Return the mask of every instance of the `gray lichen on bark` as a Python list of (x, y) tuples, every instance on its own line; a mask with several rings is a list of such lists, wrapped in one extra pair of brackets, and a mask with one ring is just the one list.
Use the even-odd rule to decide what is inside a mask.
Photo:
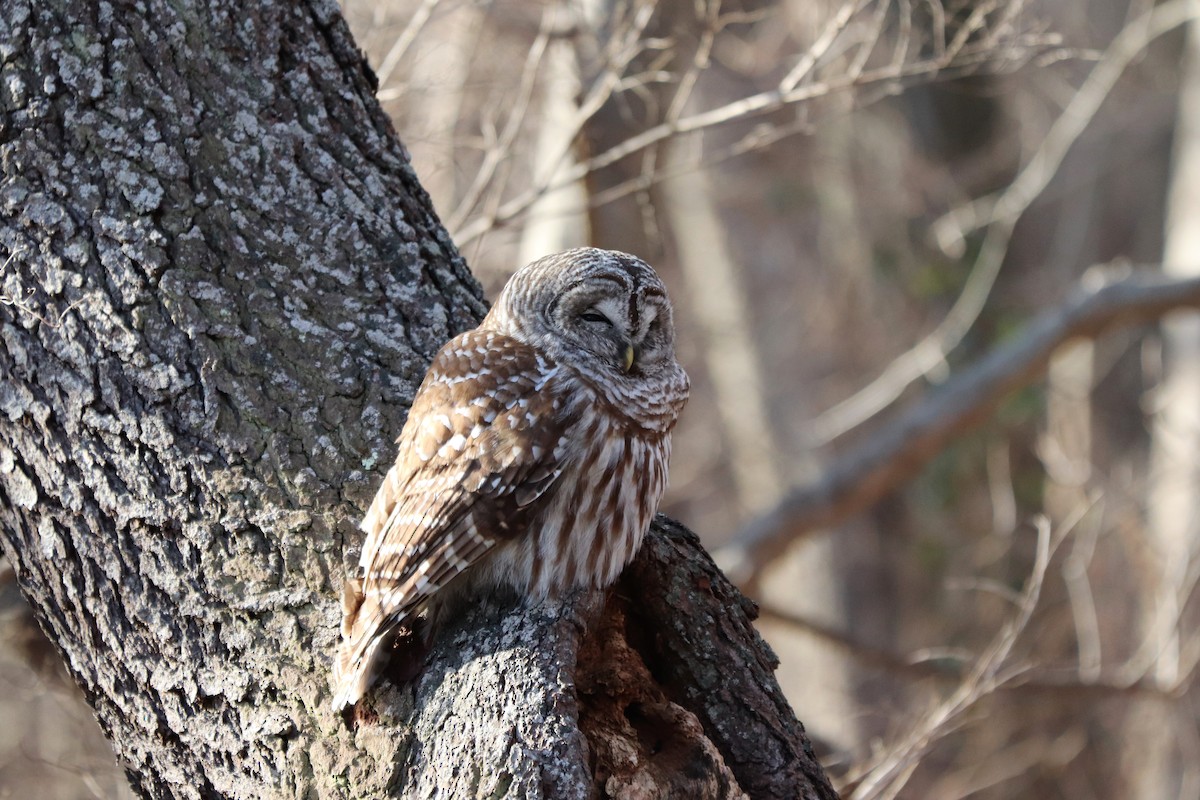
[[(592, 620), (611, 613), (612, 599), (586, 598), (560, 606), (479, 605), (440, 637), (427, 670), (412, 687), (384, 687), (370, 698), (375, 721), (350, 727), (328, 709), (328, 667), (339, 624), (338, 590), (359, 538), (354, 525), (395, 453), (391, 445), (428, 360), (445, 338), (474, 324), (486, 309), (480, 291), (436, 218), (389, 123), (373, 99), (373, 81), (332, 0), (108, 3), (77, 0), (7, 0), (0, 7), (0, 328), (0, 538), (26, 596), (85, 693), (141, 796), (159, 798), (436, 796), (589, 797), (602, 789), (580, 720), (615, 691), (598, 682), (590, 699), (578, 694), (572, 678)], [(681, 748), (711, 767), (716, 796), (739, 796), (732, 753), (718, 737)], [(701, 740), (710, 725), (683, 692), (653, 702), (663, 719), (688, 719)], [(608, 732), (637, 739), (638, 732), (616, 718)], [(652, 766), (655, 742), (629, 746)], [(758, 658), (753, 634), (734, 658)]]

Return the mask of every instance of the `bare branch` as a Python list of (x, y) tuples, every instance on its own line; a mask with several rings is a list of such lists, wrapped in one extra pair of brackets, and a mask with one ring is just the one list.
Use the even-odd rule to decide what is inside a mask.
[[(936, 659), (927, 654), (916, 653), (908, 655), (865, 643), (812, 619), (761, 603), (758, 614), (761, 620), (778, 623), (823, 641), (851, 658), (860, 665), (908, 680), (932, 679), (943, 682), (960, 681), (965, 677), (965, 659), (958, 657), (949, 658), (940, 650)], [(1076, 666), (1040, 666), (1029, 670), (997, 690), (1015, 693), (1061, 693), (1083, 700), (1104, 696), (1152, 697), (1171, 699), (1179, 697), (1186, 685), (1163, 687), (1150, 680), (1130, 680), (1121, 672), (1085, 674)]]
[(1052, 536), (1049, 522), (1043, 518), (1038, 524), (1038, 540), (1035, 561), (1016, 616), (1003, 627), (956, 690), (940, 704), (925, 715), (906, 737), (881, 751), (874, 764), (868, 767), (847, 797), (856, 800), (894, 797), (904, 786), (924, 754), (940, 739), (959, 727), (966, 712), (982, 699), (1021, 675), (1022, 669), (1005, 669), (1015, 643), (1028, 624), (1037, 605), (1050, 559)]
[(385, 56), (376, 72), (376, 77), (380, 87), (385, 86), (391, 75), (413, 42), (429, 20), (435, 7), (439, 4), (440, 0), (422, 0), (421, 4), (414, 13), (405, 28)]
[[(975, 323), (998, 276), (1014, 225), (1054, 177), (1067, 152), (1085, 129), (1128, 65), (1156, 39), (1200, 14), (1200, 0), (1174, 0), (1153, 9), (1142, 18), (1121, 31), (1058, 118), (1018, 177), (1003, 191), (972, 202), (938, 220), (933, 227), (934, 236), (944, 251), (962, 255), (965, 233), (987, 227), (986, 237), (961, 295), (936, 329), (905, 353), (893, 360), (879, 377), (853, 395), (813, 419), (809, 424), (811, 444), (824, 444), (850, 431), (888, 407), (916, 380), (945, 368), (945, 359)], [(949, 48), (946, 58), (958, 57), (967, 40), (956, 38)], [(980, 5), (963, 30), (983, 23), (974, 18), (991, 4)]]
[(1066, 587), (1074, 624), (1079, 660), (1078, 671), (1081, 678), (1088, 681), (1099, 679), (1102, 666), (1101, 634), (1098, 615), (1088, 572), (1095, 550), (1098, 533), (1096, 525), (1092, 524), (1075, 540), (1062, 568), (1063, 581)]
[(1200, 16), (1200, 0), (1173, 0), (1154, 8), (1125, 27), (1113, 41), (1051, 128), (1035, 154), (1010, 186), (1001, 191), (978, 198), (943, 215), (931, 227), (932, 236), (946, 253), (962, 252), (965, 235), (994, 223), (1013, 219), (1023, 213), (1053, 178), (1070, 148), (1086, 128), (1125, 70), (1154, 40)]
[(964, 24), (960, 26), (948, 47), (946, 57), (953, 60), (967, 45), (973, 35), (984, 29), (988, 15), (995, 11), (997, 4), (997, 0), (989, 0), (976, 4), (972, 8), (972, 12)]
[[(1055, 348), (1074, 337), (1096, 338), (1114, 329), (1150, 322), (1178, 308), (1200, 308), (1200, 278), (1174, 280), (1156, 272), (1141, 272), (1098, 288), (1087, 276), (1067, 303), (1036, 318), (1021, 337), (997, 349), (988, 357), (946, 382), (940, 390), (871, 436), (867, 443), (835, 462), (820, 481), (791, 491), (776, 507), (753, 522), (729, 544), (717, 551), (717, 560), (736, 583), (747, 587), (756, 580), (764, 565), (781, 553), (790, 542), (810, 531), (835, 524), (870, 505), (910, 479), (951, 440), (983, 423), (1009, 393), (1036, 380), (1044, 371)], [(1094, 269), (1087, 274), (1094, 278), (1101, 273)]]
[(795, 66), (780, 83), (779, 87), (782, 92), (791, 91), (807, 77), (816, 65), (846, 28), (853, 17), (868, 4), (867, 0), (858, 0), (858, 2), (845, 2), (828, 22), (821, 34), (813, 44), (803, 55)]
[(869, 26), (869, 32), (864, 41), (860, 43), (854, 58), (847, 71), (852, 76), (860, 76), (868, 60), (875, 49), (884, 31), (890, 7), (890, 2), (881, 2), (876, 5), (876, 10)]
[(502, 161), (510, 156), (512, 144), (521, 130), (535, 86), (535, 80), (548, 44), (554, 17), (554, 8), (546, 10), (541, 28), (527, 55), (515, 106), (509, 113), (507, 123), (494, 145), (488, 148), (484, 160), (466, 194), (450, 217), (449, 226), (453, 226), (475, 207), (484, 191), (493, 180)]
[[(588, 175), (678, 136), (740, 121), (750, 120), (834, 94), (861, 89), (881, 89), (892, 95), (917, 80), (927, 80), (949, 73), (977, 71), (986, 67), (1001, 69), (1006, 65), (1023, 64), (1031, 57), (1062, 43), (1058, 36), (1016, 36), (1002, 48), (990, 44), (965, 42), (954, 50), (906, 64), (890, 63), (876, 69), (857, 72), (829, 70), (829, 76), (789, 87), (787, 77), (773, 88), (719, 106), (676, 118), (669, 118), (543, 181), (535, 182), (522, 192), (500, 204), (494, 211), (453, 226), (456, 241), (464, 244), (519, 218), (545, 193), (582, 179)], [(626, 40), (626, 47), (609, 56), (613, 60), (608, 71), (597, 80), (596, 90), (581, 105), (577, 129), (581, 129), (619, 85), (623, 70), (643, 42)], [(841, 32), (840, 15), (830, 25)]]
[(682, 113), (702, 72), (708, 68), (713, 45), (721, 24), (719, 16), (719, 3), (711, 2), (704, 9), (704, 19), (705, 23), (700, 39), (687, 70), (680, 79), (665, 116), (666, 120), (678, 120)]

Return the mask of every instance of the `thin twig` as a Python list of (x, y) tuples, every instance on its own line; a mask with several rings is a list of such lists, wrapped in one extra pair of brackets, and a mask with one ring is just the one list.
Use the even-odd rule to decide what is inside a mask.
[[(483, 214), (477, 215), (471, 223), (466, 222), (474, 205), (460, 205), (447, 224), (459, 246), (463, 248), (487, 232), (527, 211), (547, 194), (575, 183), (590, 173), (591, 169), (583, 169), (571, 158), (574, 145), (587, 124), (622, 87), (629, 88), (625, 72), (630, 63), (645, 50), (659, 46), (657, 42), (645, 39), (645, 29), (653, 15), (654, 4), (644, 3), (636, 8), (629, 23), (621, 25), (606, 43), (603, 64), (561, 137), (563, 144), (557, 154), (543, 161), (545, 170), (540, 180), (536, 179), (530, 188), (513, 201), (502, 204), (504, 192), (493, 187)], [(491, 148), (487, 155), (497, 159), (507, 156), (507, 150), (494, 154)], [(481, 192), (491, 178), (476, 182)], [(514, 211), (514, 201), (520, 207)]]
[[(1003, 60), (1013, 61), (1017, 54), (1039, 52), (1061, 43), (1056, 36), (1042, 39), (1036, 38), (1014, 43), (1002, 52), (967, 45), (954, 53), (954, 57), (926, 58), (898, 68), (890, 64), (856, 75), (840, 74), (825, 81), (815, 81), (785, 90), (782, 85), (717, 107), (672, 120), (666, 120), (554, 175), (553, 179), (535, 184), (499, 206), (495, 212), (452, 227), (455, 239), (461, 245), (472, 241), (497, 227), (511, 222), (526, 212), (544, 194), (580, 180), (588, 175), (677, 136), (727, 124), (756, 118), (840, 92), (890, 86), (897, 92), (911, 81), (931, 78), (961, 65), (970, 69), (979, 69), (988, 64), (998, 64)], [(588, 101), (580, 108), (581, 125), (598, 111), (599, 105)]]
[(785, 93), (791, 91), (807, 77), (816, 65), (846, 28), (853, 17), (868, 4), (869, 0), (859, 0), (855, 2), (844, 2), (834, 15), (826, 24), (820, 35), (802, 56), (798, 62), (779, 84), (779, 89)]
[(876, 10), (869, 27), (869, 32), (865, 40), (859, 44), (853, 60), (847, 70), (848, 74), (854, 77), (860, 76), (868, 60), (875, 50), (884, 30), (891, 2), (879, 2), (876, 6)]
[[(966, 658), (960, 653), (929, 650), (909, 655), (864, 643), (847, 634), (809, 618), (760, 603), (759, 618), (764, 621), (782, 625), (811, 636), (835, 648), (862, 666), (906, 680), (932, 679), (943, 682), (958, 682), (964, 678)], [(1150, 680), (1129, 681), (1121, 672), (1085, 674), (1076, 666), (1040, 666), (1029, 670), (996, 690), (1014, 693), (1060, 693), (1084, 700), (1100, 696), (1135, 696), (1174, 699), (1180, 696), (1185, 686), (1163, 687)]]
[(1047, 134), (1038, 150), (1011, 185), (1004, 190), (983, 196), (949, 211), (931, 225), (932, 236), (944, 252), (953, 253), (961, 250), (966, 235), (993, 223), (1023, 212), (1053, 178), (1070, 148), (1082, 133), (1125, 70), (1157, 39), (1200, 15), (1200, 0), (1172, 0), (1153, 8), (1142, 17), (1126, 26), (1111, 43)]
[(907, 58), (912, 34), (912, 9), (910, 0), (898, 0), (899, 23), (897, 27), (896, 40), (891, 61), (892, 67), (897, 67), (905, 62)]
[(482, 163), (473, 180), (472, 184), (449, 218), (451, 227), (462, 220), (475, 207), (485, 190), (494, 178), (498, 167), (502, 161), (511, 157), (511, 146), (522, 129), (525, 117), (534, 90), (536, 77), (548, 44), (552, 28), (553, 8), (544, 14), (540, 30), (528, 52), (515, 103), (508, 116), (506, 126), (493, 145), (487, 149)]
[(972, 6), (972, 11), (969, 17), (957, 30), (953, 40), (949, 44), (945, 57), (952, 60), (965, 48), (973, 35), (984, 29), (987, 20), (987, 16), (997, 8), (997, 0), (989, 0), (985, 2), (980, 2)]
[[(589, 196), (585, 207), (572, 209), (570, 213), (581, 213), (587, 208), (596, 208), (632, 194), (641, 192), (683, 173), (716, 166), (751, 152), (762, 150), (792, 136), (808, 134), (817, 128), (816, 122), (811, 118), (799, 117), (786, 123), (757, 126), (738, 140), (726, 146), (704, 151), (698, 158), (681, 160), (674, 166), (651, 172), (642, 169), (636, 176)], [(861, 109), (895, 94), (903, 88), (900, 84), (880, 84), (872, 91), (862, 91), (856, 96), (853, 110)], [(947, 79), (973, 72), (978, 64), (964, 65), (962, 72), (954, 68), (942, 72)], [(1063, 50), (1062, 57), (1068, 59), (1074, 56), (1069, 52)], [(849, 113), (843, 109), (835, 113)]]
[(854, 789), (848, 796), (854, 800), (872, 800), (876, 798), (892, 798), (901, 790), (922, 758), (936, 742), (962, 725), (964, 715), (982, 699), (1021, 675), (1024, 670), (1020, 668), (1005, 668), (1018, 638), (1027, 626), (1037, 605), (1050, 559), (1052, 535), (1050, 523), (1042, 518), (1037, 526), (1038, 536), (1035, 560), (1017, 615), (1002, 628), (958, 687), (947, 699), (922, 717), (911, 733), (895, 744), (883, 749), (875, 761), (855, 783)]
[(430, 18), (434, 9), (441, 0), (423, 0), (421, 4), (416, 10), (399, 37), (395, 41), (382, 61), (376, 72), (379, 87), (384, 87), (406, 52)]
[(1093, 521), (1083, 535), (1077, 536), (1062, 568), (1062, 573), (1074, 624), (1078, 655), (1078, 673), (1085, 681), (1098, 680), (1102, 667), (1102, 652), (1099, 619), (1088, 573), (1098, 537), (1098, 525)]

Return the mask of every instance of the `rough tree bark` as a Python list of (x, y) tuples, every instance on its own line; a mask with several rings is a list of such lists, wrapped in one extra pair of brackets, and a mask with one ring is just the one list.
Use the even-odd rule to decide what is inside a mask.
[(612, 592), (539, 607), (485, 600), (442, 634), (427, 669), (412, 687), (386, 686), (368, 700), (371, 719), (351, 728), (329, 710), (328, 664), (339, 621), (338, 590), (359, 538), (354, 525), (394, 453), (390, 447), (425, 365), (443, 339), (479, 320), (486, 306), (373, 98), (373, 79), (332, 0), (85, 2), (81, 0), (6, 0), (0, 7), (0, 296), (0, 535), (24, 592), (94, 709), (140, 795), (153, 798), (374, 797), (835, 797), (773, 678), (774, 658), (750, 626), (754, 608), (724, 580), (690, 533), (661, 520), (640, 558)]

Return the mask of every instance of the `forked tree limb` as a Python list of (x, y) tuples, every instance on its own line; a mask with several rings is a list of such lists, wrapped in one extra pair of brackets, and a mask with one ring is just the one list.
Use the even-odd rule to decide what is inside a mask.
[(660, 515), (654, 533), (616, 587), (625, 596), (630, 641), (635, 642), (655, 678), (670, 698), (695, 714), (750, 797), (801, 797), (828, 800), (837, 796), (825, 778), (804, 731), (779, 692), (773, 674), (779, 661), (750, 623), (758, 616), (757, 607), (730, 582), (703, 550), (695, 533)]
[(916, 476), (919, 470), (955, 439), (986, 421), (1010, 393), (1042, 377), (1055, 349), (1076, 338), (1095, 339), (1117, 329), (1154, 322), (1172, 311), (1200, 308), (1200, 279), (1177, 279), (1147, 269), (1097, 287), (1086, 277), (1066, 302), (1037, 316), (1017, 338), (996, 348), (991, 354), (952, 377), (913, 407), (885, 423), (862, 444), (834, 462), (816, 483), (791, 490), (779, 504), (757, 519), (715, 554), (718, 563), (738, 586), (753, 587), (764, 568), (792, 542), (809, 533), (832, 526), (865, 509)]

